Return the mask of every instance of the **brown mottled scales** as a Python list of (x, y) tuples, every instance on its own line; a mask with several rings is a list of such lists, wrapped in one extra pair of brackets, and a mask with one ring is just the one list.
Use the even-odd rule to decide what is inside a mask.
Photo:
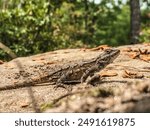
[(62, 86), (66, 84), (79, 83), (84, 83), (91, 84), (95, 79), (99, 78), (99, 75), (95, 73), (98, 72), (104, 68), (109, 64), (113, 62), (120, 53), (120, 50), (116, 49), (106, 49), (105, 51), (95, 58), (93, 58), (89, 60), (79, 60), (71, 63), (67, 63), (59, 68), (57, 69), (56, 67), (55, 71), (51, 72), (45, 76), (34, 79), (28, 79), (27, 81), (20, 83), (16, 83), (13, 85), (9, 85), (2, 87), (0, 87), (0, 90), (10, 89), (22, 87), (31, 86), (48, 81), (54, 84), (56, 84), (56, 86)]

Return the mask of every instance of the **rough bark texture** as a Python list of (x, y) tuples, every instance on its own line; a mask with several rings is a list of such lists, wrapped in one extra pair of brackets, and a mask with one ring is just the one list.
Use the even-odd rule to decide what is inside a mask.
[(131, 42), (132, 44), (137, 43), (139, 42), (139, 38), (140, 28), (140, 4), (139, 0), (130, 0), (130, 5), (131, 17), (130, 24), (131, 28), (130, 32), (131, 34), (130, 39), (131, 37)]

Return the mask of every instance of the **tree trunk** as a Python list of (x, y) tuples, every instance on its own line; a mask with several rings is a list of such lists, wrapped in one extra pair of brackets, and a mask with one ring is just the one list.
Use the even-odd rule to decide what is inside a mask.
[(140, 26), (140, 1), (138, 0), (130, 0), (130, 9), (131, 13), (130, 22), (130, 28), (131, 30), (130, 31), (131, 35), (130, 40), (132, 44), (138, 43), (139, 41)]

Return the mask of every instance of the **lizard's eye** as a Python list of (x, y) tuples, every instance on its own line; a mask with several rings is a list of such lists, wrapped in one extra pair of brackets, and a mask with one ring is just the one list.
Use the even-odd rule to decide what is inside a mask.
[(105, 52), (109, 53), (111, 50), (112, 49), (109, 49), (105, 50)]

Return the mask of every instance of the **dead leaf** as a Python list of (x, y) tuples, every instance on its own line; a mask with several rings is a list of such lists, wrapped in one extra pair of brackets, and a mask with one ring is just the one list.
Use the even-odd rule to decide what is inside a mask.
[(30, 105), (29, 104), (28, 102), (22, 102), (20, 105), (20, 107), (24, 108)]
[(131, 47), (126, 47), (128, 48), (123, 48), (122, 51), (127, 52), (131, 52), (132, 51)]
[(88, 49), (91, 51), (104, 50), (111, 48), (107, 45), (101, 45), (99, 46), (94, 48)]
[(43, 57), (40, 57), (32, 59), (32, 61), (36, 61), (45, 60), (45, 58)]
[(144, 75), (139, 73), (135, 71), (133, 71), (125, 70), (122, 76), (124, 78), (143, 78), (144, 76)]
[(141, 54), (147, 54), (148, 50), (149, 49), (141, 49), (139, 48), (140, 55)]
[(130, 58), (134, 59), (138, 57), (140, 54), (136, 52), (131, 52), (127, 54)]
[(138, 73), (134, 71), (125, 70), (125, 73), (129, 75), (136, 75)]
[(119, 75), (114, 71), (103, 71), (99, 73), (101, 77), (111, 77)]
[(150, 61), (150, 55), (140, 55), (140, 59), (146, 61)]
[(50, 61), (46, 62), (47, 65), (54, 64), (56, 62)]
[(1, 60), (0, 59), (0, 64), (4, 64), (5, 63)]
[(132, 48), (132, 52), (139, 52), (139, 48)]

